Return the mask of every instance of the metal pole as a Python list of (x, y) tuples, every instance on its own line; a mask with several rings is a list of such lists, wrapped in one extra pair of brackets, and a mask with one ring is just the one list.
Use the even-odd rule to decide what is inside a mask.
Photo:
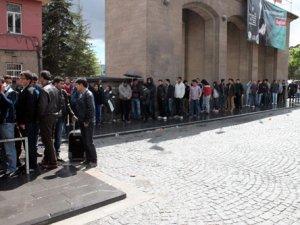
[(29, 154), (28, 141), (28, 137), (25, 137), (25, 153), (26, 167), (26, 174), (28, 175), (30, 174), (29, 167)]

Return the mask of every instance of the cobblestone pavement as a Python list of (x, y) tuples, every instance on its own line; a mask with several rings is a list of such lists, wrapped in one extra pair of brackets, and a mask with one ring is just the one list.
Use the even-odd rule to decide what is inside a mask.
[(104, 173), (118, 180), (131, 185), (141, 191), (154, 196), (151, 200), (95, 221), (89, 224), (111, 224), (115, 225), (136, 224), (155, 224), (159, 225), (168, 224), (174, 224), (221, 225), (225, 224), (250, 225), (255, 224), (300, 225), (300, 217), (300, 110), (294, 110), (287, 114), (269, 117), (242, 124), (233, 120), (214, 122), (204, 125), (199, 125), (142, 133), (107, 138), (96, 140), (98, 155), (98, 169)]

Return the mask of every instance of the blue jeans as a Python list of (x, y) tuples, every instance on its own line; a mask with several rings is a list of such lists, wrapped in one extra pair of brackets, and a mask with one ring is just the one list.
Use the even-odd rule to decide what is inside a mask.
[(199, 116), (199, 99), (195, 99), (197, 100), (191, 100), (190, 105), (190, 116)]
[[(15, 146), (15, 142), (14, 141), (12, 142), (5, 142), (3, 145), (5, 153), (6, 159), (6, 173), (16, 172), (16, 163), (17, 159)], [(0, 139), (11, 139), (15, 138), (14, 135), (15, 124), (13, 123), (3, 123), (5, 124), (0, 124)]]
[(56, 156), (59, 156), (60, 151), (61, 141), (65, 125), (65, 121), (63, 117), (58, 117), (58, 119), (56, 123), (54, 139), (54, 147), (56, 152)]
[(96, 121), (97, 123), (101, 123), (102, 121), (102, 106), (104, 105), (95, 105), (95, 113)]
[(277, 93), (273, 93), (272, 91), (272, 104), (276, 104), (277, 106), (277, 98), (278, 94)]
[(134, 119), (140, 119), (141, 117), (140, 99), (138, 98), (132, 98), (131, 100), (131, 104), (133, 116)]
[(173, 99), (171, 98), (168, 99), (167, 110), (167, 115), (169, 116), (173, 116)]
[(210, 111), (210, 96), (203, 96), (203, 107), (208, 114)]

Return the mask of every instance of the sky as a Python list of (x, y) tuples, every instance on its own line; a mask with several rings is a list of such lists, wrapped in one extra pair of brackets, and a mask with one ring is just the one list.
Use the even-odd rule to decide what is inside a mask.
[[(74, 4), (81, 4), (83, 12), (83, 18), (88, 25), (89, 23), (90, 29), (90, 33), (91, 37), (90, 42), (92, 45), (97, 57), (101, 63), (101, 64), (105, 64), (105, 0), (72, 0)], [(294, 46), (300, 43), (300, 18), (299, 18), (291, 23), (290, 38), (290, 46)], [(282, 4), (277, 3), (277, 5), (287, 10), (300, 17), (300, 0), (282, 0)], [(273, 0), (267, 0), (273, 3)], [(292, 1), (292, 4), (288, 3)]]

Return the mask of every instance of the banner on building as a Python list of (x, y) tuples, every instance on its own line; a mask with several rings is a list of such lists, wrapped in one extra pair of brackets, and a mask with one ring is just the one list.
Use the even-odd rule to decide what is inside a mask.
[(287, 16), (287, 11), (278, 7), (271, 3), (266, 0), (248, 0), (247, 19), (247, 23), (248, 41), (255, 42), (258, 44), (262, 44), (267, 46), (271, 46), (275, 48), (284, 49), (286, 48)]

